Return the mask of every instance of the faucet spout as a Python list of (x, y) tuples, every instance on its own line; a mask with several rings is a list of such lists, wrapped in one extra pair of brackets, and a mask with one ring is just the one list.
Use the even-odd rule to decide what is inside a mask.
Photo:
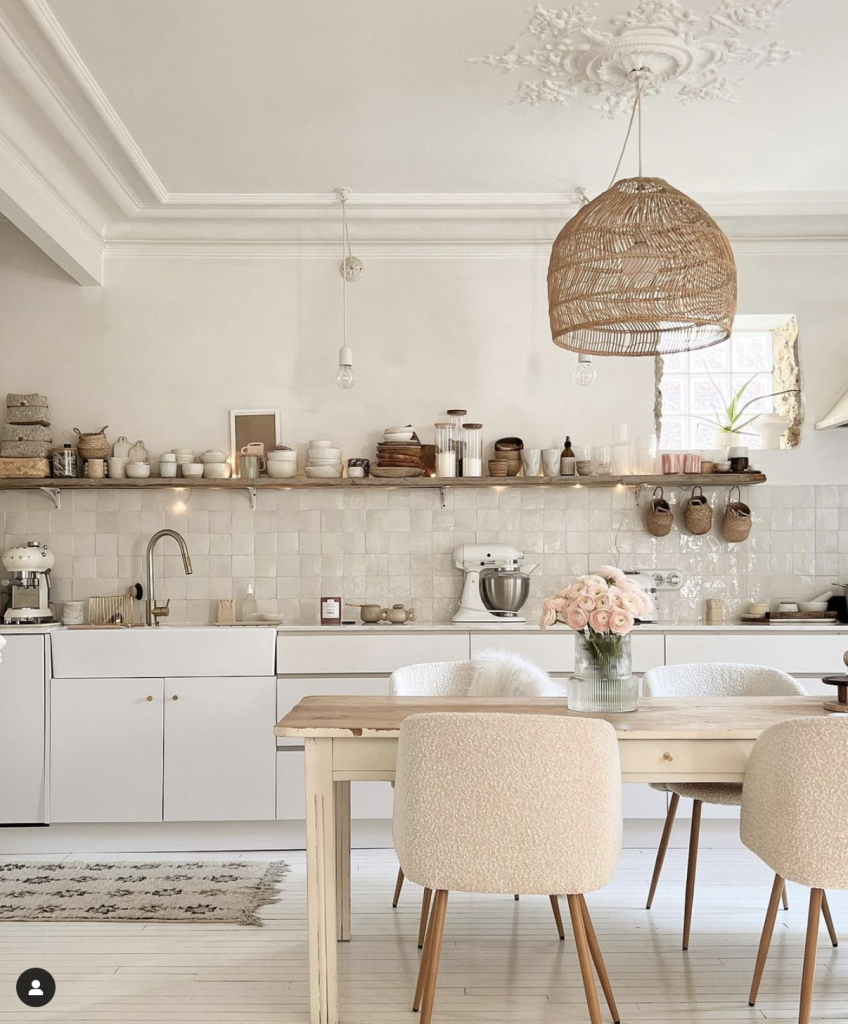
[(163, 529), (154, 534), (148, 542), (146, 556), (147, 582), (147, 593), (145, 603), (145, 622), (147, 626), (158, 626), (160, 618), (169, 614), (169, 600), (163, 607), (156, 604), (154, 591), (155, 585), (153, 556), (158, 542), (165, 537), (170, 537), (174, 539), (179, 547), (186, 575), (193, 574), (191, 559), (185, 539), (177, 532), (171, 529)]

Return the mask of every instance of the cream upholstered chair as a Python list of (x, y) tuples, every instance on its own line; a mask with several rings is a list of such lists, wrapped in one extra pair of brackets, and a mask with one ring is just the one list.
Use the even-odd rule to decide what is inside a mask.
[(786, 879), (810, 888), (811, 892), (801, 986), (799, 1022), (805, 1024), (810, 1020), (820, 913), (824, 915), (833, 936), (824, 889), (848, 889), (848, 803), (845, 796), (848, 785), (848, 722), (841, 716), (785, 721), (766, 730), (756, 742), (746, 770), (742, 801), (741, 840), (776, 873), (757, 958), (748, 1004), (754, 1006), (768, 953), (780, 897)]
[[(473, 677), (473, 662), (431, 662), (415, 664), (399, 668), (390, 676), (390, 693), (395, 696), (415, 697), (420, 696), (430, 697), (467, 696)], [(397, 907), (404, 882), (404, 874), (401, 866), (398, 872), (392, 903), (392, 907)], [(425, 891), (419, 940), (419, 947), (423, 945), (423, 934), (430, 902), (430, 894)]]
[(564, 717), (481, 713), (438, 713), (409, 716), (402, 724), (398, 743), (393, 833), (396, 850), (407, 878), (435, 892), (413, 1006), (422, 1009), (422, 1024), (429, 1024), (433, 1007), (449, 891), (548, 894), (558, 907), (558, 894), (566, 894), (591, 1021), (598, 1024), (600, 1013), (591, 962), (595, 964), (614, 1022), (620, 1019), (583, 894), (606, 886), (615, 873), (621, 850), (622, 819), (619, 751), (615, 731), (607, 721)]
[[(643, 695), (654, 697), (758, 697), (803, 695), (807, 692), (793, 677), (779, 670), (763, 666), (729, 663), (704, 663), (660, 667), (649, 670), (642, 679)], [(682, 949), (687, 950), (689, 946), (696, 874), (702, 803), (739, 806), (742, 798), (742, 785), (730, 783), (654, 783), (651, 788), (671, 793), (671, 797), (647, 900), (647, 909), (651, 908), (661, 873), (680, 798), (693, 800), (685, 900)], [(787, 896), (783, 891), (784, 906), (788, 907)]]

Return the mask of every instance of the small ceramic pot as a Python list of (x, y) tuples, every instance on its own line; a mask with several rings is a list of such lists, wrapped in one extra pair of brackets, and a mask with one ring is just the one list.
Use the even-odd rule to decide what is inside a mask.
[(364, 623), (375, 623), (384, 619), (385, 615), (385, 611), (379, 604), (365, 604), (360, 607), (360, 617)]
[(401, 604), (395, 604), (391, 608), (382, 610), (385, 617), (390, 623), (401, 625), (415, 620), (416, 616), (416, 609), (407, 609)]
[(109, 477), (112, 479), (122, 479), (126, 477), (126, 467), (129, 461), (128, 457), (113, 457), (107, 459)]
[(86, 460), (86, 470), (87, 476), (91, 479), (102, 479), (105, 477), (106, 463), (104, 458), (91, 458)]

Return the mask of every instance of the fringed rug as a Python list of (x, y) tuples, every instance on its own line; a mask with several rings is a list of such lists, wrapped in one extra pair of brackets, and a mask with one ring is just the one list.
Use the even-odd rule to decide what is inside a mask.
[(257, 912), (261, 907), (278, 901), (278, 884), (289, 868), (284, 862), (244, 861), (129, 862), (93, 863), (78, 861), (0, 863), (0, 921), (136, 921), (236, 923), (241, 925), (262, 926)]

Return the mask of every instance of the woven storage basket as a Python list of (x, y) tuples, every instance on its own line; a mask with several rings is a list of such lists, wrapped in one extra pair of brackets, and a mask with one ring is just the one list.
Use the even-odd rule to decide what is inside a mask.
[(0, 446), (0, 457), (7, 458), (49, 458), (51, 450), (51, 441), (1, 441)]
[(35, 394), (7, 393), (7, 409), (11, 409), (21, 407), (48, 407), (48, 402), (46, 396)]
[[(671, 531), (674, 521), (669, 504), (664, 498), (662, 487), (657, 487), (654, 491), (647, 515), (646, 525), (649, 533), (657, 537), (667, 536)], [(659, 490), (659, 497), (656, 496)]]
[(707, 533), (712, 529), (713, 515), (709, 501), (703, 494), (702, 488), (699, 486), (693, 487), (692, 494), (685, 504), (683, 513), (684, 523), (689, 532), (695, 535), (702, 535)]
[(7, 409), (6, 416), (6, 421), (9, 424), (20, 425), (40, 425), (46, 427), (50, 426), (51, 422), (49, 410), (46, 406), (30, 406), (28, 407), (11, 407)]
[(79, 439), (77, 447), (79, 458), (107, 458), (110, 453), (110, 445), (104, 432), (109, 428), (105, 426), (98, 432), (83, 433), (78, 428), (74, 428), (74, 432), (78, 435)]
[(25, 425), (6, 423), (3, 428), (2, 440), (7, 441), (38, 441), (52, 443), (52, 436), (49, 430), (41, 425)]
[[(752, 524), (752, 516), (750, 507), (745, 503), (741, 501), (741, 493), (737, 485), (730, 490), (722, 524), (722, 537), (730, 543), (737, 543), (745, 541), (751, 532)], [(737, 500), (731, 500), (734, 489), (737, 493)]]

